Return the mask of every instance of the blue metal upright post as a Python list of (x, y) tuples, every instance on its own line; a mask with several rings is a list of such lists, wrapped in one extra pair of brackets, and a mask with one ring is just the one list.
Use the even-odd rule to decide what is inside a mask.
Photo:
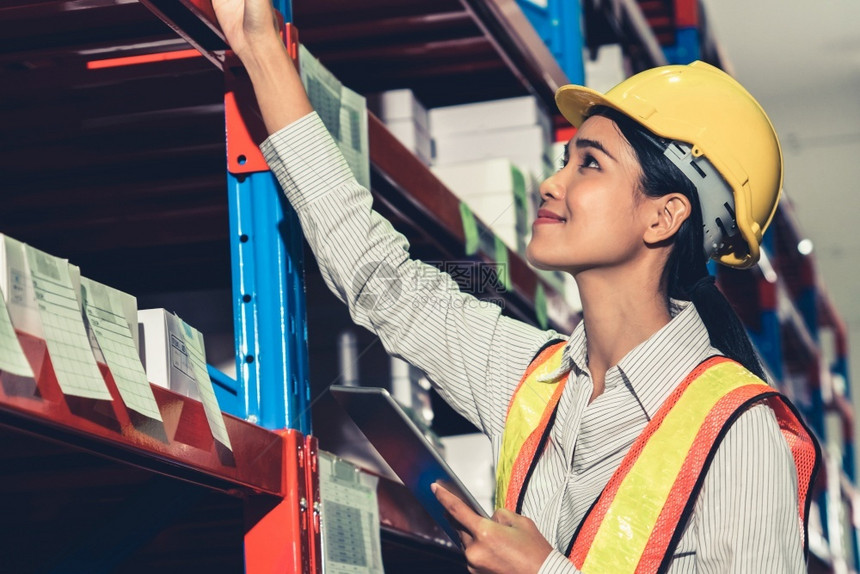
[(518, 0), (518, 4), (523, 12), (555, 58), (571, 83), (584, 85), (583, 40), (581, 28), (582, 14), (581, 3), (577, 0), (549, 0), (545, 2), (537, 2), (533, 0)]
[[(288, 205), (276, 180), (267, 167), (248, 133), (242, 114), (230, 112), (230, 99), (224, 99), (227, 103), (228, 145), (228, 178), (234, 310), (234, 327), (239, 393), (243, 403), (244, 417), (269, 429), (291, 428), (310, 434), (309, 391), (305, 302), (303, 272), (302, 237), (297, 216)], [(287, 20), (292, 16), (289, 1), (278, 0), (274, 5)], [(290, 29), (284, 35), (290, 41)]]

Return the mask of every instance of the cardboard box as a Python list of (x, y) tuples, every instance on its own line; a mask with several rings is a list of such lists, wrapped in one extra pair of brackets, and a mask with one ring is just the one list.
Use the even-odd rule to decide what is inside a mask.
[(434, 151), (433, 164), (438, 166), (482, 160), (504, 158), (526, 169), (540, 173), (544, 172), (546, 149), (549, 141), (546, 133), (539, 125), (514, 128), (490, 130), (471, 133), (451, 134), (440, 137), (433, 133)]
[(367, 106), (373, 113), (387, 124), (392, 121), (412, 120), (425, 132), (429, 134), (429, 122), (427, 110), (415, 97), (412, 91), (408, 89), (399, 89), (368, 95), (367, 100)]
[(529, 185), (531, 181), (518, 166), (505, 159), (493, 159), (445, 166), (435, 166), (431, 169), (441, 181), (465, 203), (469, 206), (473, 214), (488, 226), (508, 247), (519, 253), (523, 253), (530, 228)]
[(140, 350), (141, 358), (149, 382), (200, 401), (197, 385), (178, 317), (166, 310), (158, 308), (138, 310), (138, 322), (141, 343)]
[(385, 123), (387, 128), (401, 143), (421, 160), (426, 165), (430, 166), (432, 158), (432, 143), (430, 137), (422, 127), (416, 122), (411, 119), (407, 118), (398, 120), (386, 120)]
[(540, 126), (546, 134), (550, 134), (552, 130), (550, 117), (537, 99), (531, 95), (521, 97), (436, 108), (429, 110), (430, 133), (433, 138), (443, 137), (454, 134), (491, 131), (519, 127)]

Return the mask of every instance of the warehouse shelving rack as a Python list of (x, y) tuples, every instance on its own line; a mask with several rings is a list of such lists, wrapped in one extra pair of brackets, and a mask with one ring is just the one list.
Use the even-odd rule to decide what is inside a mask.
[[(36, 398), (4, 393), (0, 401), (8, 465), (2, 475), (5, 493), (25, 493), (17, 527), (22, 536), (5, 540), (16, 571), (41, 570), (131, 571), (150, 569), (177, 571), (191, 562), (213, 571), (235, 571), (244, 558), (248, 572), (269, 571), (279, 561), (301, 572), (314, 565), (312, 502), (313, 450), (296, 431), (268, 431), (258, 426), (307, 428), (307, 379), (297, 364), (303, 342), (300, 259), (296, 233), (278, 233), (284, 227), (295, 231), (268, 174), (257, 174), (250, 156), (228, 149), (230, 172), (226, 181), (211, 175), (224, 160), (223, 128), (211, 120), (224, 113), (222, 74), (136, 3), (109, 0), (84, 4), (60, 0), (36, 5), (18, 2), (3, 7), (4, 125), (17, 130), (17, 141), (4, 137), (6, 184), (3, 231), (79, 263), (86, 274), (136, 294), (161, 288), (196, 289), (234, 277), (238, 382), (209, 367), (222, 407), (240, 417), (226, 417), (235, 456), (225, 452), (209, 437), (198, 404), (158, 388), (155, 392), (166, 418), (164, 428), (149, 423), (142, 431), (120, 402), (73, 407), (46, 379), (33, 383), (42, 394)], [(523, 40), (514, 29), (528, 32), (523, 16), (501, 19), (491, 10), (477, 17), (463, 4), (448, 5), (485, 56), (482, 62), (509, 92), (521, 82), (536, 82), (550, 96), (547, 78), (563, 78), (533, 32)], [(414, 161), (373, 118), (375, 177), (388, 195), (387, 208), (435, 222), (421, 231), (428, 245), (444, 245), (448, 252), (463, 251), (460, 220), (435, 220), (440, 196), (451, 208), (453, 196), (437, 184), (437, 197), (411, 195), (414, 182), (386, 162), (395, 156)], [(387, 521), (386, 558), (396, 566), (416, 553), (430, 555), (432, 564), (463, 568), (461, 555), (426, 543), (411, 517), (402, 516), (403, 498), (390, 483), (379, 494)], [(210, 56), (221, 48), (206, 18), (206, 2), (152, 2), (147, 6), (167, 18)], [(512, 258), (511, 312), (534, 318), (534, 293), (538, 280), (519, 258)], [(52, 468), (62, 485), (39, 493), (53, 508), (49, 524), (32, 508), (34, 477)], [(259, 332), (275, 327), (269, 341), (293, 346), (277, 356), (265, 350)], [(516, 67), (489, 28), (502, 35), (518, 63)], [(229, 201), (212, 200), (218, 187), (229, 189)], [(264, 361), (271, 367), (290, 365), (294, 372), (263, 371)], [(574, 317), (560, 315), (559, 328), (571, 327)], [(274, 275), (277, 292), (261, 293)], [(52, 544), (42, 544), (34, 532), (48, 533)], [(215, 57), (209, 61), (223, 67), (232, 64)], [(224, 255), (232, 251), (232, 274)], [(132, 143), (115, 145), (127, 133)], [(228, 100), (228, 132), (232, 130)], [(207, 546), (219, 541), (217, 552)]]
[[(35, 4), (14, 1), (0, 9), (2, 119), (12, 134), (2, 141), (6, 208), (1, 230), (80, 264), (85, 274), (133, 293), (159, 290), (167, 280), (174, 289), (193, 289), (233, 282), (238, 380), (210, 370), (227, 417), (229, 432), (238, 442), (234, 461), (226, 466), (213, 445), (198, 437), (205, 429), (193, 402), (156, 388), (158, 402), (181, 414), (168, 441), (157, 447), (126, 440), (134, 428), (106, 430), (93, 413), (54, 406), (3, 394), (3, 458), (24, 472), (2, 472), (3, 484), (29, 501), (46, 470), (56, 469), (67, 486), (45, 485), (46, 504), (69, 510), (89, 533), (61, 531), (59, 511), (22, 506), (23, 534), (53, 523), (54, 543), (38, 547), (42, 556), (63, 558), (68, 568), (88, 559), (93, 571), (181, 568), (182, 560), (208, 558), (212, 571), (234, 571), (246, 542), (246, 568), (264, 567), (272, 548), (255, 540), (288, 532), (311, 549), (315, 541), (295, 529), (313, 529), (308, 497), (313, 457), (298, 433), (263, 430), (290, 426), (310, 431), (306, 406), (315, 390), (302, 357), (305, 336), (317, 357), (322, 351), (301, 320), (304, 294), (311, 323), (327, 302), (309, 260), (307, 293), (301, 289), (301, 242), (268, 177), (235, 156), (230, 175), (223, 175), (223, 71), (226, 59), (205, 60), (189, 49), (188, 38), (199, 38), (196, 46), (212, 56), (224, 47), (208, 23), (205, 0), (149, 1), (149, 7), (165, 13), (184, 37), (165, 27), (137, 2), (57, 0)], [(284, 17), (300, 24), (303, 42), (347, 85), (362, 92), (410, 86), (428, 107), (532, 93), (551, 108), (554, 89), (576, 74), (569, 46), (557, 63), (514, 0), (378, 0), (351, 11), (333, 0), (280, 5)], [(760, 296), (743, 314), (772, 373), (798, 401), (830, 452), (828, 471), (822, 479), (822, 523), (832, 531), (841, 527), (837, 508), (855, 500), (844, 329), (807, 257), (797, 266), (798, 229), (785, 205), (778, 215), (768, 250), (774, 269), (759, 268), (745, 274), (720, 273), (720, 284), (729, 295), (737, 288)], [(373, 191), (380, 210), (408, 235), (416, 253), (434, 259), (465, 256), (458, 202), (372, 115), (369, 119)], [(604, 43), (623, 43), (633, 71), (655, 64), (700, 58), (728, 68), (696, 2), (681, 1), (582, 0), (584, 45), (595, 51)], [(552, 309), (551, 326), (568, 332), (577, 320), (515, 253), (508, 253), (513, 288), (503, 293), (508, 314), (536, 322), (537, 285), (545, 289)], [(385, 546), (389, 564), (405, 564), (414, 553), (426, 555), (429, 569), (440, 564), (462, 568), (461, 558), (409, 534), (389, 503), (391, 521)], [(285, 342), (280, 355), (268, 355), (258, 338), (263, 322), (276, 322), (268, 340)], [(851, 554), (842, 550), (813, 564), (825, 572)], [(117, 66), (88, 72), (85, 63), (129, 57)], [(834, 343), (827, 356), (817, 338), (831, 332)], [(94, 554), (107, 523), (111, 545)], [(312, 551), (291, 555), (314, 568)], [(124, 129), (135, 138), (130, 145), (116, 146)], [(217, 531), (225, 551), (212, 553), (211, 543)], [(37, 552), (20, 537), (6, 543)], [(273, 273), (278, 291), (261, 292)], [(128, 417), (114, 400), (113, 419)], [(256, 531), (247, 527), (261, 516), (269, 516)], [(830, 430), (842, 424), (843, 437), (837, 441)], [(250, 452), (268, 453), (245, 465)], [(477, 257), (493, 259), (497, 254), (484, 250)], [(332, 379), (321, 365), (321, 381)]]

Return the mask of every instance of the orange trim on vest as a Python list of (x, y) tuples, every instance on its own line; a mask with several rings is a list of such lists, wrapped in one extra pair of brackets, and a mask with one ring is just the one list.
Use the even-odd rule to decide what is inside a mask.
[(522, 446), (512, 468), (511, 479), (505, 501), (505, 507), (513, 512), (517, 512), (519, 496), (533, 460), (537, 454), (537, 450), (544, 432), (547, 427), (549, 420), (553, 414), (560, 399), (564, 386), (563, 382), (558, 384), (542, 415), (539, 426), (532, 432)]
[[(806, 514), (807, 506), (804, 502), (808, 499), (816, 468), (817, 456), (816, 445), (806, 429), (789, 406), (784, 400), (775, 400), (771, 399), (767, 402), (776, 414), (778, 420), (791, 420), (796, 424), (792, 427), (781, 427), (782, 433), (790, 448), (798, 474), (798, 487), (800, 516), (805, 525), (807, 518)], [(811, 446), (814, 452), (808, 452)]]
[(510, 411), (514, 403), (514, 399), (521, 389), (523, 385), (531, 374), (551, 357), (556, 352), (567, 344), (567, 341), (561, 341), (557, 343), (549, 346), (542, 350), (532, 361), (527, 368), (512, 396), (512, 398), (508, 406), (508, 410), (506, 416), (510, 416)]
[[(708, 380), (702, 379), (699, 389), (712, 388), (713, 403), (702, 412), (704, 417), (688, 440), (693, 441), (683, 459), (677, 458), (680, 468), (671, 483), (664, 483), (669, 494), (659, 511), (651, 529), (643, 531), (648, 539), (641, 538), (644, 547), (638, 557), (633, 555), (629, 564), (639, 574), (659, 571), (676, 540), (676, 529), (680, 526), (701, 483), (716, 446), (735, 418), (751, 403), (765, 401), (775, 414), (783, 435), (791, 450), (798, 476), (798, 511), (801, 522), (805, 525), (808, 494), (817, 465), (818, 451), (817, 445), (786, 399), (775, 390), (726, 357), (712, 357), (696, 367), (669, 396), (633, 444), (592, 509), (588, 513), (573, 543), (569, 558), (582, 571), (586, 565), (592, 571), (602, 559), (592, 555), (588, 566), (586, 559), (621, 486), (650, 440), (690, 386), (710, 369), (725, 363), (735, 364), (741, 377), (731, 386), (701, 387)], [(523, 443), (513, 463), (504, 505), (507, 509), (515, 511), (531, 467), (540, 453), (541, 440), (555, 411), (567, 378), (563, 376), (556, 386), (542, 413), (538, 424)], [(562, 342), (546, 349), (533, 360), (511, 399), (508, 416), (526, 379), (567, 342)], [(698, 390), (690, 399), (701, 396)], [(653, 465), (653, 458), (647, 458), (648, 464)], [(610, 520), (604, 529), (613, 527)], [(603, 532), (604, 552), (606, 536)]]
[(699, 364), (670, 395), (634, 442), (618, 468), (612, 476), (594, 506), (586, 517), (577, 537), (570, 555), (571, 559), (580, 569), (582, 565), (599, 527), (628, 471), (638, 459), (644, 445), (651, 437), (665, 418), (671, 408), (677, 401), (690, 384), (696, 379), (710, 366), (727, 359), (720, 357), (716, 357)]
[[(522, 488), (533, 460), (537, 454), (537, 450), (544, 432), (560, 398), (567, 378), (563, 378), (557, 385), (542, 414), (539, 424), (530, 434), (520, 449), (512, 467), (510, 481), (505, 499), (505, 508), (513, 512), (518, 512), (517, 505)], [(513, 394), (508, 409), (506, 420), (510, 415), (510, 411), (514, 404), (517, 395), (526, 381), (533, 372), (567, 344), (566, 340), (545, 348), (530, 364)]]
[(672, 488), (671, 493), (656, 522), (636, 570), (637, 574), (657, 572), (667, 552), (676, 528), (680, 526), (683, 512), (700, 476), (706, 459), (728, 419), (743, 405), (755, 398), (766, 394), (773, 393), (773, 389), (763, 384), (753, 384), (735, 390), (723, 397), (709, 414), (699, 431)]

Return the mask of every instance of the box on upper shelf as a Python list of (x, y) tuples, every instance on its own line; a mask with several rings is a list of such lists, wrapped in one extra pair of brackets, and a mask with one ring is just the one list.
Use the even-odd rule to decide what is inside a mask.
[(438, 166), (486, 159), (505, 158), (527, 170), (543, 176), (547, 173), (547, 149), (552, 131), (550, 119), (537, 99), (529, 96), (437, 108), (429, 110), (430, 132), (433, 142), (433, 164)]
[(425, 165), (430, 165), (432, 158), (432, 143), (429, 133), (428, 112), (409, 89), (397, 89), (370, 95), (367, 99), (368, 108), (383, 121), (388, 129), (402, 144), (419, 158)]
[(151, 383), (200, 401), (200, 397), (189, 356), (189, 352), (181, 331), (181, 325), (177, 316), (164, 309), (138, 309), (138, 319), (140, 335), (140, 354), (148, 378)]
[(431, 139), (429, 135), (421, 129), (420, 125), (409, 119), (402, 119), (398, 120), (389, 120), (385, 121), (386, 128), (408, 149), (414, 154), (426, 165), (431, 165), (433, 152)]
[(551, 120), (538, 99), (532, 96), (521, 97), (435, 108), (429, 111), (430, 133), (435, 138), (458, 134), (532, 126), (540, 126), (546, 134), (551, 133)]
[(398, 89), (367, 95), (367, 105), (370, 110), (385, 123), (392, 121), (410, 120), (416, 123), (424, 133), (429, 133), (429, 123), (427, 110), (409, 89)]
[(505, 158), (530, 171), (541, 174), (546, 172), (548, 135), (539, 125), (468, 133), (452, 134), (445, 136), (433, 136), (434, 150), (433, 164), (437, 166), (499, 158)]
[(431, 168), (435, 175), (470, 208), (473, 213), (482, 221), (510, 248), (519, 253), (524, 253), (530, 225), (532, 219), (530, 195), (533, 191), (529, 185), (533, 180), (525, 175), (522, 170), (508, 159), (491, 159), (440, 166)]

